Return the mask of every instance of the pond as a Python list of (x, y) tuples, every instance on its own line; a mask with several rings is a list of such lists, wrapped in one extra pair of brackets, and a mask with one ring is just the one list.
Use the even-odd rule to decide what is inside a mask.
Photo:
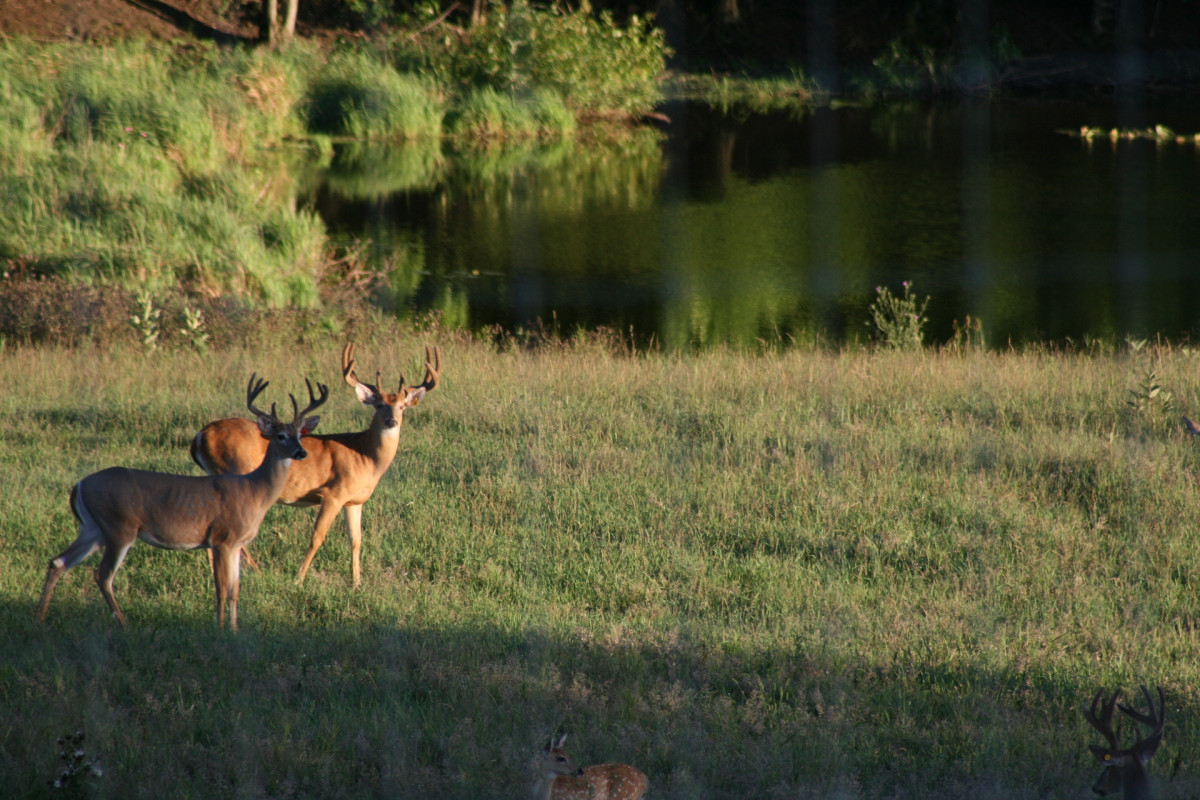
[[(980, 321), (988, 344), (1164, 336), (1177, 340), (1200, 335), (1200, 142), (1200, 104), (1177, 103), (1123, 108), (1109, 101), (982, 100), (962, 103), (827, 107), (737, 116), (682, 102), (665, 107), (670, 123), (609, 142), (452, 153), (432, 146), (386, 151), (351, 145), (341, 149), (310, 200), (337, 239), (366, 241), (371, 263), (388, 274), (379, 302), (402, 313), (438, 313), (446, 325), (476, 329), (614, 329), (670, 349), (771, 342), (864, 340), (871, 335), (869, 308), (880, 286), (899, 294), (904, 281), (928, 304), (927, 342), (946, 341), (967, 318)], [(1158, 125), (1186, 134), (1186, 141), (1085, 139), (1077, 135), (1082, 126), (1105, 129)]]

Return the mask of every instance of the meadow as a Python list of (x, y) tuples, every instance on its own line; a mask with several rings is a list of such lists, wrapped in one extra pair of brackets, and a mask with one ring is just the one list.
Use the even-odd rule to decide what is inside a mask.
[[(1059, 798), (1083, 796), (1098, 770), (1085, 744), (1096, 740), (1079, 711), (1097, 689), (1162, 685), (1168, 702), (1165, 741), (1150, 767), (1162, 798), (1200, 795), (1198, 616), (1200, 443), (1186, 438), (1177, 415), (1200, 398), (1198, 354), (1174, 345), (1051, 351), (793, 349), (665, 355), (599, 336), (525, 346), (381, 321), (354, 331), (362, 372), (419, 380), (424, 342), (443, 347), (443, 383), (407, 415), (399, 456), (364, 509), (363, 586), (351, 588), (348, 542), (340, 519), (303, 586), (294, 583), (315, 512), (275, 506), (252, 547), (263, 571), (243, 571), (239, 633), (217, 629), (205, 557), (135, 545), (115, 584), (129, 627), (115, 625), (91, 579), (95, 555), (61, 581), (44, 625), (33, 616), (47, 562), (75, 537), (68, 488), (87, 473), (114, 464), (193, 474), (187, 442), (211, 418), (243, 414), (245, 380), (253, 370), (269, 378), (268, 402), (302, 390), (304, 375), (329, 383), (333, 395), (321, 412), (323, 432), (364, 428), (370, 416), (339, 378), (340, 336), (277, 337), (205, 352), (123, 342), (71, 348), (6, 343), (0, 354), (0, 472), (0, 781), (7, 797), (163, 797), (482, 798), (527, 796), (530, 758), (552, 733), (565, 732), (579, 762), (628, 761), (648, 773), (653, 798)], [(66, 786), (49, 786), (69, 761)]]

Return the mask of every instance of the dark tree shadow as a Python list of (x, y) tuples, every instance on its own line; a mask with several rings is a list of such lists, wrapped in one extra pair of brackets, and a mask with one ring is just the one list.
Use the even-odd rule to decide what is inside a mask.
[(153, 14), (197, 38), (211, 40), (219, 44), (233, 44), (250, 43), (258, 41), (257, 37), (247, 36), (213, 27), (193, 17), (186, 12), (160, 0), (126, 0), (129, 4)]

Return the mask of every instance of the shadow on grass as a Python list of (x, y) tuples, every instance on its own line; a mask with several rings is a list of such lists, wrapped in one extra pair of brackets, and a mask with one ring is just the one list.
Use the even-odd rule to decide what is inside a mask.
[[(146, 605), (125, 631), (106, 619), (102, 604), (90, 594), (83, 600), (57, 597), (47, 624), (35, 623), (31, 602), (0, 604), (0, 780), (19, 797), (41, 797), (57, 766), (56, 739), (81, 730), (105, 775), (81, 778), (83, 796), (487, 797), (524, 796), (532, 780), (526, 766), (538, 746), (554, 731), (570, 731), (572, 752), (583, 764), (614, 760), (634, 763), (650, 775), (653, 797), (811, 797), (960, 796), (1041, 797), (1077, 793), (1095, 777), (1079, 707), (1096, 687), (1060, 675), (951, 668), (899, 652), (886, 667), (836, 654), (742, 648), (689, 636), (686, 631), (635, 634), (616, 626), (602, 639), (580, 631), (547, 631), (469, 622), (436, 629), (402, 621), (315, 627), (295, 621), (245, 620), (238, 635), (216, 629), (207, 613)], [(1194, 710), (1170, 703), (1166, 755), (1156, 766), (1162, 771), (1193, 755)]]

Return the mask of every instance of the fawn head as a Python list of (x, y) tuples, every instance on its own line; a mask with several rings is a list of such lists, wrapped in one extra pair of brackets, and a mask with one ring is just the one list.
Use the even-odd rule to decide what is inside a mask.
[(562, 749), (568, 735), (564, 733), (557, 738), (548, 740), (540, 755), (538, 763), (538, 770), (540, 774), (548, 776), (557, 775), (583, 775), (583, 769)]

